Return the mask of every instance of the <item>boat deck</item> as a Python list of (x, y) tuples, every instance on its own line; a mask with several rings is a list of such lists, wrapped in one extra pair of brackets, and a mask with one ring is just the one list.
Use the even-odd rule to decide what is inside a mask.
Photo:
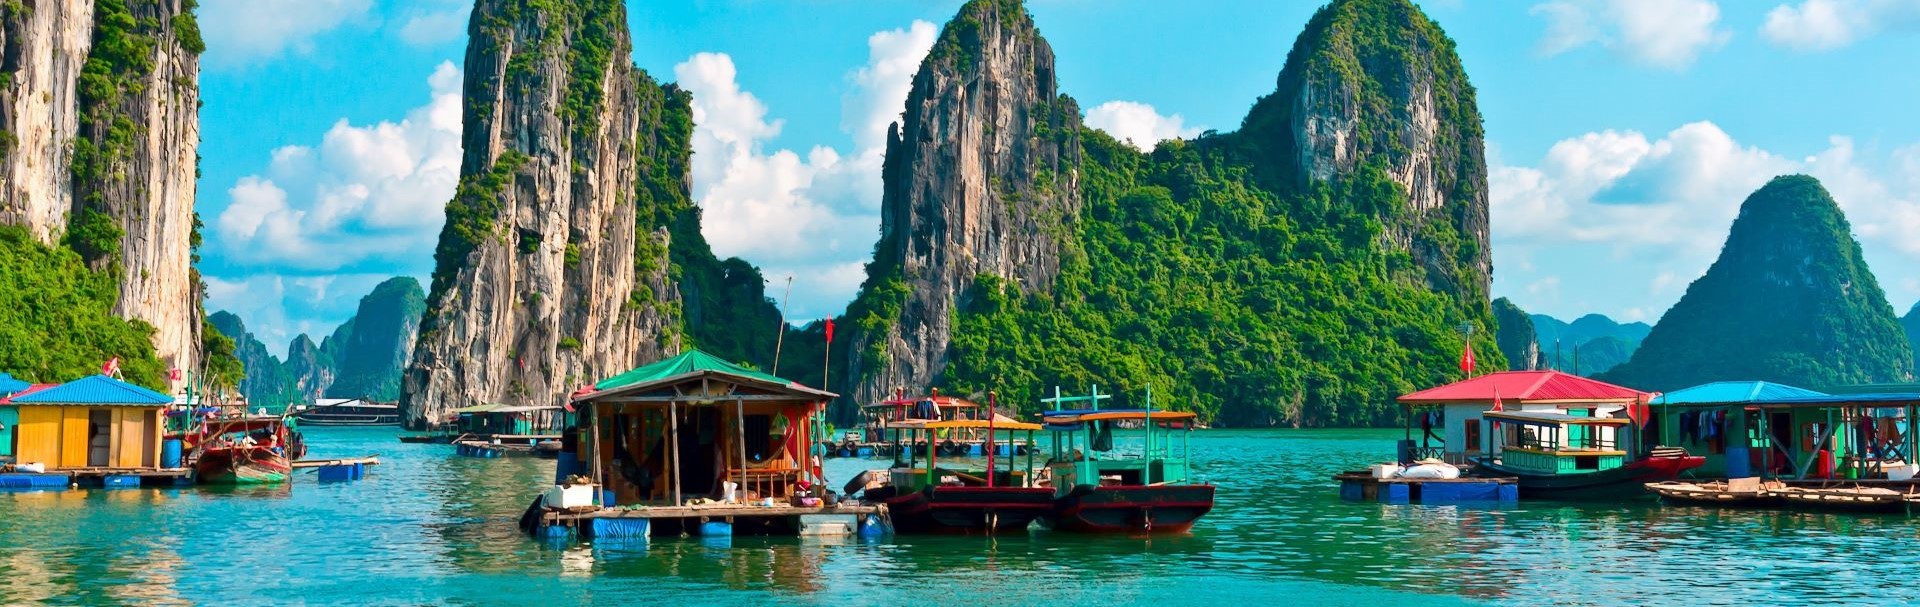
[(1395, 478), (1378, 478), (1366, 471), (1350, 471), (1334, 475), (1333, 479), (1341, 483), (1341, 497), (1346, 500), (1395, 504), (1513, 503), (1518, 501), (1518, 484), (1515, 478), (1491, 478), (1463, 477), (1451, 479)]
[(887, 527), (888, 512), (884, 505), (842, 504), (835, 506), (799, 507), (783, 504), (760, 506), (737, 504), (710, 504), (694, 506), (615, 507), (584, 511), (547, 511), (541, 514), (537, 524), (547, 537), (573, 535), (586, 538), (605, 537), (644, 537), (654, 535), (730, 536), (736, 533), (778, 535), (849, 535)]

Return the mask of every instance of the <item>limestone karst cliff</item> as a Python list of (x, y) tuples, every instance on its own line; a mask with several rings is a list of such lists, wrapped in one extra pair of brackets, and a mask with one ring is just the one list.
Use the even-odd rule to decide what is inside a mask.
[(438, 422), (445, 410), (481, 402), (557, 404), (576, 387), (679, 349), (678, 292), (669, 275), (668, 232), (662, 225), (639, 222), (655, 215), (649, 185), (685, 190), (687, 174), (661, 174), (675, 164), (655, 158), (667, 142), (685, 142), (690, 125), (686, 94), (658, 84), (633, 65), (623, 3), (610, 0), (560, 4), (525, 0), (480, 0), (471, 16), (466, 61), (462, 179), (441, 234), (425, 321), (403, 384), (402, 404), (412, 425)]
[(113, 313), (151, 325), (153, 343), (163, 367), (190, 369), (196, 367), (202, 322), (198, 278), (193, 268), (195, 182), (197, 175), (199, 54), (204, 50), (193, 14), (194, 0), (54, 0), (8, 4), (0, 15), (0, 123), (0, 222), (25, 227), (44, 244), (70, 246), (97, 271), (118, 274), (119, 295)]
[(1055, 87), (1053, 54), (1018, 0), (974, 0), (960, 9), (922, 64), (887, 152), (880, 240), (860, 295), (848, 309), (848, 362), (838, 368), (853, 391), (836, 409), (841, 415), (898, 387), (978, 393), (997, 389), (1004, 404), (1029, 408), (1053, 384), (1082, 391), (1096, 384), (1137, 406), (1151, 388), (1156, 404), (1196, 410), (1226, 425), (1332, 425), (1384, 423), (1397, 418), (1393, 395), (1451, 379), (1468, 323), (1484, 370), (1506, 364), (1493, 342), (1483, 143), (1474, 94), (1449, 38), (1407, 0), (1336, 0), (1316, 13), (1289, 53), (1273, 93), (1253, 103), (1240, 131), (1165, 142), (1144, 154), (1082, 125), (1076, 102)]

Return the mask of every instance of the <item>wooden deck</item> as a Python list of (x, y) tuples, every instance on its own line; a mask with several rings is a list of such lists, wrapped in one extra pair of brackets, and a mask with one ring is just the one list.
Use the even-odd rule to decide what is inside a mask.
[(183, 478), (191, 475), (191, 470), (187, 468), (162, 469), (158, 468), (122, 468), (100, 467), (88, 467), (84, 468), (67, 468), (47, 470), (48, 474), (66, 474), (76, 478), (101, 478), (109, 476), (132, 476), (144, 478)]
[(568, 523), (599, 518), (630, 519), (724, 519), (758, 517), (782, 517), (812, 515), (868, 515), (883, 514), (887, 511), (885, 505), (866, 505), (846, 504), (830, 507), (797, 507), (783, 504), (770, 507), (736, 504), (715, 504), (699, 506), (660, 506), (630, 509), (620, 508), (605, 508), (594, 511), (576, 513), (552, 511), (545, 514), (545, 520), (549, 523)]

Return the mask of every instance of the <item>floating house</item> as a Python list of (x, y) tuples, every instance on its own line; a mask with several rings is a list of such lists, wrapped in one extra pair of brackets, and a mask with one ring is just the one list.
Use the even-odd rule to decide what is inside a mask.
[[(548, 511), (522, 523), (531, 531), (544, 534), (576, 530), (583, 537), (643, 536), (655, 533), (698, 533), (702, 535), (730, 535), (741, 524), (745, 533), (810, 533), (809, 528), (827, 528), (838, 534), (873, 528), (877, 507), (788, 504), (797, 490), (824, 482), (823, 472), (808, 448), (818, 439), (817, 420), (834, 394), (724, 361), (705, 352), (694, 350), (611, 377), (573, 396), (572, 403), (586, 431), (579, 439), (563, 441), (562, 466), (574, 453), (601, 491), (595, 511)], [(773, 507), (749, 502), (772, 500)], [(822, 515), (846, 520), (821, 521)]]
[[(1500, 425), (1504, 440), (1494, 442), (1489, 434), (1494, 427), (1484, 415), (1498, 402), (1503, 411), (1562, 415), (1575, 418), (1615, 417), (1631, 405), (1647, 402), (1653, 395), (1636, 390), (1554, 370), (1497, 372), (1404, 395), (1396, 399), (1407, 408), (1407, 433), (1399, 455), (1402, 463), (1434, 457), (1459, 466), (1480, 455), (1489, 455), (1500, 445), (1519, 445), (1530, 442), (1524, 434), (1530, 430), (1523, 424), (1510, 423)], [(1625, 450), (1631, 437), (1615, 436), (1616, 426), (1575, 424), (1566, 438), (1571, 443), (1598, 439)], [(1587, 432), (1601, 433), (1605, 436), (1587, 437)]]
[[(12, 397), (23, 394), (37, 387), (33, 384), (17, 379), (8, 374), (0, 373), (0, 463), (12, 463), (16, 447), (15, 430), (19, 422), (18, 407), (10, 403)], [(52, 385), (38, 385), (41, 390)]]
[(133, 471), (152, 471), (161, 469), (163, 409), (174, 401), (170, 396), (100, 374), (55, 386), (32, 390), (7, 398), (10, 407), (17, 408), (18, 423), (14, 426), (14, 461), (43, 463), (48, 470)]
[(561, 407), (552, 405), (534, 406), (491, 403), (459, 408), (450, 412), (455, 418), (454, 426), (459, 432), (473, 435), (518, 438), (557, 438), (566, 417)]
[(1652, 402), (1657, 416), (1655, 431), (1663, 444), (1683, 446), (1708, 458), (1698, 475), (1733, 478), (1755, 476), (1789, 479), (1886, 478), (1886, 464), (1912, 462), (1918, 440), (1909, 423), (1920, 404), (1920, 393), (1872, 393), (1831, 395), (1812, 390), (1766, 382), (1715, 382), (1664, 394)]

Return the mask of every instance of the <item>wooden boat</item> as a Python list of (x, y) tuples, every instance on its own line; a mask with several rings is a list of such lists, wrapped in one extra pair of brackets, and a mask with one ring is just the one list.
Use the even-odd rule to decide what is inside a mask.
[(1508, 433), (1494, 432), (1496, 455), (1476, 458), (1469, 474), (1484, 477), (1511, 477), (1517, 480), (1521, 498), (1564, 499), (1627, 499), (1646, 496), (1645, 483), (1676, 479), (1681, 472), (1704, 465), (1705, 458), (1666, 451), (1638, 458), (1616, 447), (1615, 437), (1633, 424), (1629, 419), (1570, 416), (1564, 413), (1529, 411), (1488, 411), (1482, 415), (1487, 421), (1510, 426)]
[[(1196, 417), (1193, 413), (1152, 410), (1149, 393), (1148, 407), (1133, 409), (1099, 409), (1100, 400), (1112, 397), (1098, 394), (1097, 388), (1090, 396), (1042, 399), (1048, 406), (1083, 405), (1088, 408), (1056, 409), (1042, 413), (1043, 427), (1053, 433), (1053, 451), (1047, 466), (1050, 483), (1055, 490), (1054, 507), (1045, 520), (1055, 530), (1098, 533), (1159, 532), (1185, 532), (1214, 507), (1215, 486), (1189, 481), (1189, 444), (1185, 437), (1192, 430)], [(1137, 430), (1143, 441), (1139, 454), (1122, 455), (1113, 448), (1114, 433), (1120, 429)], [(1174, 431), (1181, 432), (1180, 448), (1174, 448)]]
[(303, 425), (322, 426), (398, 426), (401, 421), (397, 405), (389, 403), (380, 403), (359, 399), (321, 399), (315, 403), (298, 408), (292, 415)]
[(1663, 481), (1644, 484), (1645, 489), (1667, 502), (1681, 504), (1754, 507), (1777, 505), (1782, 499), (1779, 493), (1788, 487), (1780, 481), (1763, 481), (1755, 476), (1717, 481), (1690, 482), (1686, 481)]
[(197, 437), (192, 467), (198, 482), (205, 484), (248, 484), (286, 482), (292, 470), (291, 462), (305, 456), (305, 446), (301, 435), (290, 426), (285, 417), (272, 415), (241, 415), (214, 419), (206, 421)]
[(1809, 487), (1790, 487), (1778, 493), (1789, 505), (1799, 508), (1861, 512), (1904, 512), (1910, 502), (1920, 501), (1920, 493), (1905, 493), (1891, 489), (1856, 485), (1848, 487), (1813, 488)]
[(921, 460), (921, 453), (905, 448), (892, 450), (904, 456), (889, 470), (886, 486), (866, 490), (867, 501), (886, 504), (897, 533), (986, 533), (1020, 532), (1054, 508), (1054, 490), (1034, 484), (1032, 455), (1027, 456), (1025, 471), (1016, 469), (1017, 457), (1007, 457), (1004, 471), (995, 464), (999, 433), (1007, 433), (1006, 443), (1012, 443), (1012, 432), (1027, 431), (1029, 444), (1039, 425), (994, 416), (986, 419), (910, 420), (888, 422), (884, 426), (895, 444), (933, 444), (941, 436), (964, 432), (982, 439), (986, 455), (984, 468), (963, 467), (955, 460), (943, 467), (939, 448)]

